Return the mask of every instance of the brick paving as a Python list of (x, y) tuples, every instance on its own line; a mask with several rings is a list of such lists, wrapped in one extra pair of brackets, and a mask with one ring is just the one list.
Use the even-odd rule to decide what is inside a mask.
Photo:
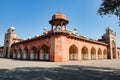
[(90, 60), (78, 61), (60, 62), (53, 62), (35, 61), (24, 61), (20, 60), (6, 59), (1, 58), (0, 61), (0, 80), (120, 80), (120, 59), (106, 60)]

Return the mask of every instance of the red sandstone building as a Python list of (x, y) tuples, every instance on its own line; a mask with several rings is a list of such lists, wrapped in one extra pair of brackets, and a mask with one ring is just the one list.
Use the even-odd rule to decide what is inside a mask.
[(120, 48), (117, 48), (116, 45), (116, 33), (114, 33), (112, 29), (108, 28), (107, 28), (105, 33), (102, 37), (102, 38), (98, 40), (94, 40), (90, 38), (89, 39), (83, 36), (78, 36), (78, 34), (74, 31), (70, 31), (66, 29), (67, 25), (69, 22), (66, 18), (66, 16), (59, 12), (54, 15), (53, 15), (51, 20), (49, 22), (51, 25), (51, 30), (47, 31), (45, 31), (43, 35), (38, 35), (32, 38), (29, 38), (25, 40), (21, 39), (18, 39), (13, 27), (10, 27), (5, 35), (4, 43), (4, 47), (0, 47), (0, 56), (3, 57), (16, 59), (31, 60), (35, 60), (52, 61), (56, 62), (58, 61), (60, 62), (72, 60), (90, 60), (109, 59), (116, 59), (120, 58)]

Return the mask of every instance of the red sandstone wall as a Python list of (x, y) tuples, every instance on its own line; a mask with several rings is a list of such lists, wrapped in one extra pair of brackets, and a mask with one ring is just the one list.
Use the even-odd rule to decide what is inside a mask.
[(75, 39), (69, 38), (68, 38), (65, 36), (59, 36), (61, 37), (56, 36), (55, 39), (55, 51), (56, 59), (54, 60), (59, 61), (69, 61), (69, 49), (71, 45), (76, 45), (76, 46), (78, 49), (78, 60), (81, 60), (81, 51), (82, 47), (86, 46), (88, 49), (88, 54), (89, 52), (88, 57), (88, 59), (91, 59), (91, 54), (90, 54), (92, 46), (93, 47), (94, 47), (96, 51), (96, 59), (98, 59), (98, 54), (97, 54), (99, 47), (102, 51), (102, 55), (103, 53), (104, 48), (106, 50), (107, 50), (107, 46), (97, 44), (85, 42), (86, 41), (80, 41)]
[[(20, 48), (22, 50), (22, 54), (25, 48), (28, 48), (29, 57), (30, 59), (30, 53), (33, 46), (36, 47), (37, 51), (37, 53), (39, 53), (39, 49), (40, 49), (42, 45), (45, 45), (49, 47), (50, 51), (50, 54), (51, 58), (50, 56), (51, 59), (49, 60), (53, 61), (54, 54), (53, 56), (54, 51), (52, 50), (54, 50), (52, 46), (54, 45), (54, 41), (52, 37), (50, 38), (48, 38), (40, 40), (36, 40), (31, 42), (31, 41), (26, 43), (20, 44), (16, 44), (16, 45), (12, 47), (11, 52), (12, 55), (14, 53), (12, 52), (16, 49), (18, 51)], [(17, 53), (18, 53), (19, 52), (17, 52)], [(38, 58), (39, 60), (39, 57)]]
[[(78, 60), (81, 60), (81, 51), (82, 47), (86, 46), (88, 49), (88, 51), (89, 55), (88, 53), (89, 57), (87, 58), (91, 59), (91, 54), (90, 56), (91, 48), (94, 47), (96, 51), (97, 54), (97, 52), (99, 48), (102, 50), (102, 54), (104, 49), (107, 50), (107, 47), (103, 45), (93, 44), (95, 43), (90, 43), (83, 41), (81, 41), (69, 38), (63, 36), (62, 38), (64, 38), (62, 40), (64, 41), (62, 42), (66, 44), (63, 44), (62, 48), (63, 46), (62, 51), (64, 51), (63, 56), (63, 61), (68, 61), (69, 59), (69, 50), (70, 46), (74, 44), (74, 46), (75, 44), (78, 49)], [(96, 54), (96, 59), (98, 59), (97, 55), (98, 56), (99, 55)]]
[[(39, 51), (42, 45), (44, 45), (44, 44), (49, 47), (50, 57), (50, 61), (61, 61), (59, 62), (64, 61), (69, 61), (69, 49), (71, 45), (75, 45), (77, 47), (78, 51), (78, 60), (81, 60), (81, 51), (82, 47), (86, 46), (88, 50), (88, 57), (89, 61), (91, 58), (91, 54), (90, 54), (92, 46), (93, 47), (94, 47), (96, 51), (96, 59), (98, 59), (98, 55), (97, 52), (98, 54), (98, 49), (100, 48), (102, 52), (103, 55), (103, 51), (104, 49), (107, 50), (107, 47), (105, 45), (101, 45), (97, 44), (84, 41), (82, 41), (75, 39), (71, 38), (67, 38), (67, 36), (54, 35), (53, 37), (52, 35), (52, 37), (39, 40), (38, 40), (27, 42), (23, 44), (18, 44), (12, 47), (11, 51), (11, 55), (16, 48), (17, 52), (20, 48), (22, 50), (22, 54), (23, 52), (26, 47), (28, 48), (29, 57), (30, 59), (30, 53), (33, 46), (35, 46), (37, 50), (37, 55), (39, 56), (38, 52), (39, 53), (41, 51)], [(38, 58), (39, 61), (39, 57)]]
[(119, 58), (120, 60), (120, 48), (117, 48), (118, 59)]
[(0, 57), (3, 57), (3, 47), (0, 47)]

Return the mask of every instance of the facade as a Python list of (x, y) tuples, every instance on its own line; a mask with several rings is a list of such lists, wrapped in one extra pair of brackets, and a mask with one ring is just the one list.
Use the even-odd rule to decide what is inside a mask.
[(3, 57), (3, 47), (0, 47), (0, 57)]
[(36, 35), (35, 37), (26, 39), (27, 40), (19, 39), (18, 39), (16, 34), (14, 31), (14, 27), (10, 27), (5, 35), (4, 43), (4, 47), (0, 47), (0, 54), (2, 55), (1, 57), (11, 58), (15, 59), (32, 60), (53, 61), (51, 62), (60, 62), (72, 60), (92, 60), (111, 59), (116, 59), (120, 58), (120, 47), (119, 49), (116, 45), (116, 33), (114, 33), (112, 29), (108, 28), (107, 28), (105, 33), (102, 37), (101, 39), (95, 40), (94, 40), (90, 38), (89, 39), (83, 36), (78, 36), (77, 32), (75, 31), (71, 31), (66, 29), (67, 25), (69, 22), (66, 18), (66, 16), (59, 12), (57, 12), (57, 13), (53, 15), (51, 20), (49, 22), (51, 25), (51, 30), (43, 32), (45, 33), (41, 35)]

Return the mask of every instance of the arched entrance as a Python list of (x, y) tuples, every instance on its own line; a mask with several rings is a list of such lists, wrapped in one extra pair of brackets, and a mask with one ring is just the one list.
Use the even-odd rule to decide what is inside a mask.
[(13, 59), (16, 59), (17, 57), (17, 53), (16, 48), (13, 53)]
[(20, 59), (22, 58), (22, 50), (20, 49), (19, 48), (17, 58)]
[(84, 46), (81, 51), (82, 59), (83, 60), (88, 60), (88, 48), (85, 46)]
[(73, 46), (70, 46), (69, 51), (69, 60), (77, 60), (78, 58), (78, 49), (75, 45), (71, 45)]
[(28, 59), (28, 48), (25, 48), (24, 50), (23, 59)]
[(37, 51), (35, 50), (37, 50), (35, 46), (33, 48), (32, 46), (30, 57), (31, 60), (36, 60), (37, 58)]
[(50, 57), (49, 53), (49, 49), (46, 45), (42, 45), (41, 49), (40, 50), (40, 57), (39, 55), (40, 60), (46, 60), (44, 61), (49, 60), (50, 60), (49, 55)]
[(96, 59), (96, 51), (94, 47), (92, 47), (91, 50), (91, 59), (94, 60)]
[(98, 59), (102, 59), (102, 52), (100, 48), (98, 50)]
[(116, 45), (114, 39), (112, 42), (112, 51), (113, 57), (115, 60), (116, 56)]
[(103, 54), (103, 58), (106, 59), (107, 59), (107, 52), (104, 48)]

